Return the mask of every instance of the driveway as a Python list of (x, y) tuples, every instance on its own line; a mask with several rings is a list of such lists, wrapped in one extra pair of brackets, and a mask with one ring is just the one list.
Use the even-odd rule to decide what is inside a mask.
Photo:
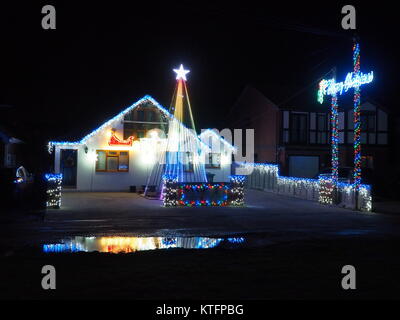
[[(145, 199), (132, 193), (63, 193), (63, 207), (59, 210), (49, 210), (43, 219), (33, 219), (0, 225), (0, 262), (2, 273), (8, 275), (0, 285), (0, 298), (61, 298), (186, 299), (285, 299), (310, 298), (314, 299), (383, 298), (396, 298), (400, 289), (400, 283), (398, 247), (400, 242), (398, 217), (371, 213), (364, 213), (320, 205), (313, 202), (252, 190), (247, 192), (247, 206), (242, 208), (163, 208), (160, 201)], [(38, 244), (80, 235), (185, 236), (220, 236), (241, 233), (251, 245), (235, 249), (214, 248), (205, 250), (189, 249), (154, 250), (124, 254), (109, 255), (95, 252), (78, 254), (52, 254), (42, 253)], [(49, 264), (57, 267), (57, 289), (52, 292), (42, 289), (39, 276), (42, 266)], [(349, 263), (357, 268), (357, 290), (347, 291), (341, 288), (341, 268)]]
[(289, 241), (299, 239), (308, 239), (328, 237), (357, 236), (400, 235), (400, 221), (399, 217), (372, 213), (363, 213), (335, 207), (324, 206), (314, 202), (255, 190), (246, 190), (246, 207), (210, 207), (190, 208), (186, 207), (170, 208), (164, 208), (160, 200), (149, 200), (133, 193), (95, 193), (65, 192), (61, 209), (48, 210), (43, 221), (39, 220), (18, 224), (18, 233), (23, 233), (25, 239), (38, 240), (44, 240), (77, 235), (122, 235), (145, 236), (215, 236), (235, 234), (262, 233), (272, 241)]

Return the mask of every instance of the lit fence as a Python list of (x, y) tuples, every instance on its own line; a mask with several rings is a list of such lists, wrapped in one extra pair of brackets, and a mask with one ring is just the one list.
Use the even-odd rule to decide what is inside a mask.
[(242, 164), (242, 168), (247, 172), (247, 177), (245, 185), (248, 188), (272, 192), (280, 194), (319, 202), (325, 204), (330, 204), (342, 207), (364, 211), (372, 211), (372, 200), (370, 186), (366, 185), (361, 185), (358, 196), (351, 184), (338, 183), (337, 196), (335, 192), (331, 179), (324, 177), (317, 179), (300, 178), (280, 176), (278, 164), (253, 164), (250, 163), (246, 164)]
[(207, 182), (203, 183), (189, 182), (178, 182), (175, 176), (163, 176), (163, 203), (165, 207), (186, 206), (192, 207), (199, 206), (240, 206), (244, 205), (244, 186), (245, 176), (237, 176), (230, 176), (230, 182)]
[(369, 212), (372, 211), (372, 204), (371, 187), (368, 185), (361, 185), (358, 194), (354, 191), (353, 185), (344, 183), (338, 183), (338, 202), (337, 202), (339, 206), (352, 209), (356, 209)]
[(45, 178), (47, 185), (46, 196), (47, 194), (46, 207), (49, 208), (60, 208), (61, 204), (62, 186), (62, 174), (47, 174), (46, 173)]

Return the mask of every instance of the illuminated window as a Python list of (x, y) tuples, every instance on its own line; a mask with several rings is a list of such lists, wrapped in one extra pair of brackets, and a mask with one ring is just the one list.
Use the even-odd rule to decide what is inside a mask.
[(119, 156), (118, 171), (128, 171), (129, 169), (129, 155), (128, 151), (121, 151)]
[(96, 167), (96, 171), (106, 171), (106, 151), (97, 151), (97, 158)]
[(96, 172), (129, 172), (129, 151), (101, 150), (97, 150)]

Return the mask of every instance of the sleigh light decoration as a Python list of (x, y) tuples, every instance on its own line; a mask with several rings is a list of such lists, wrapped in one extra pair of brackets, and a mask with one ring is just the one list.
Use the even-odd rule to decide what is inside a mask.
[(109, 145), (112, 146), (132, 146), (132, 145), (134, 138), (133, 136), (127, 137), (129, 138), (125, 140), (121, 139), (118, 138), (115, 133), (115, 129), (112, 129), (111, 132), (111, 136), (109, 141)]

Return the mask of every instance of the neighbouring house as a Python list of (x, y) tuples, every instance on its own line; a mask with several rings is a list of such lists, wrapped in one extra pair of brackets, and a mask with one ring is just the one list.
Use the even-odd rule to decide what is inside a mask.
[[(233, 107), (228, 118), (229, 128), (250, 128), (255, 130), (255, 162), (263, 162), (279, 164), (281, 174), (296, 177), (314, 178), (322, 171), (329, 170), (331, 158), (330, 139), (330, 104), (322, 105), (316, 103), (316, 93), (307, 90), (307, 94), (294, 94), (294, 98), (291, 97), (292, 90), (270, 89), (270, 96), (264, 93), (268, 90), (257, 89), (251, 86), (247, 86)], [(388, 173), (389, 165), (389, 131), (388, 111), (382, 106), (368, 98), (361, 101), (361, 115), (362, 131), (361, 135), (363, 167), (365, 173), (373, 171), (373, 175), (378, 177)], [(339, 102), (339, 137), (340, 141), (339, 152), (339, 159), (340, 167), (352, 169), (353, 165), (353, 112), (351, 100), (340, 97)]]
[[(49, 151), (54, 153), (54, 163), (55, 173), (63, 173), (63, 186), (80, 191), (128, 191), (132, 187), (139, 189), (147, 185), (151, 175), (160, 158), (160, 152), (165, 151), (170, 120), (177, 121), (172, 114), (150, 96), (146, 96), (124, 110), (78, 141), (49, 142)], [(204, 161), (206, 173), (216, 181), (222, 182), (228, 181), (231, 173), (231, 158), (235, 148), (212, 130), (206, 130), (199, 135), (185, 127), (187, 131), (193, 141), (205, 147), (201, 157), (185, 151), (185, 172), (190, 172), (198, 161)], [(211, 144), (216, 142), (221, 147), (217, 153), (212, 150)], [(180, 121), (177, 125), (185, 126)]]
[(23, 152), (22, 147), (24, 142), (18, 138), (10, 131), (3, 127), (0, 127), (0, 167), (7, 168), (15, 168), (22, 164)]

